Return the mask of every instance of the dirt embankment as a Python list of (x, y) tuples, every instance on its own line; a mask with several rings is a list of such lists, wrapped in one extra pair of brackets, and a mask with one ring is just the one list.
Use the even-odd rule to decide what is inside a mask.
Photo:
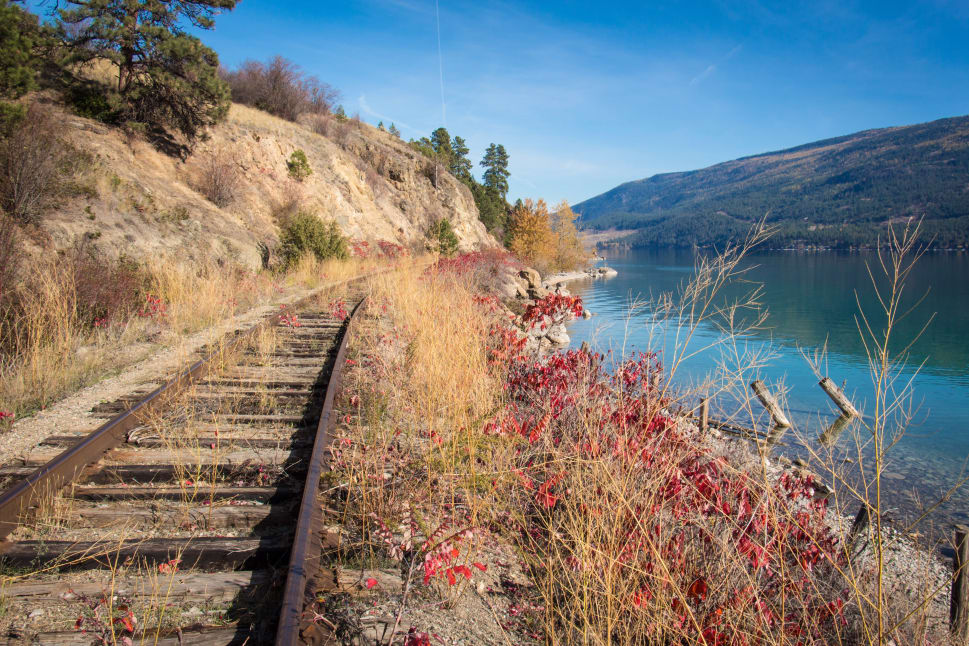
[[(137, 258), (161, 254), (188, 261), (214, 260), (260, 267), (264, 252), (278, 244), (279, 216), (294, 205), (336, 222), (347, 237), (374, 243), (383, 240), (408, 246), (421, 244), (431, 223), (448, 217), (464, 251), (498, 246), (480, 222), (470, 191), (450, 174), (429, 172), (427, 160), (398, 139), (369, 125), (348, 123), (323, 136), (304, 125), (289, 122), (245, 106), (233, 105), (226, 121), (215, 128), (185, 161), (163, 154), (141, 139), (127, 137), (118, 129), (74, 115), (64, 115), (70, 139), (77, 148), (90, 154), (91, 162), (78, 179), (82, 189), (44, 218), (43, 227), (54, 247), (61, 250), (82, 240), (110, 256), (124, 254)], [(229, 203), (219, 207), (204, 197), (205, 171), (217, 157), (236, 178)], [(290, 179), (286, 162), (297, 148), (305, 152), (312, 173), (302, 181)]]

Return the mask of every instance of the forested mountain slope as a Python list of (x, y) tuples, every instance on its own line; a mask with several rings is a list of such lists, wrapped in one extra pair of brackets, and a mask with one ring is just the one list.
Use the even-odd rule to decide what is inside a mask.
[(769, 245), (777, 248), (804, 245), (843, 247), (874, 245), (888, 223), (923, 218), (923, 237), (942, 249), (969, 245), (969, 117), (957, 117), (909, 126), (870, 130), (778, 151), (742, 158), (695, 171), (661, 174), (624, 184), (575, 206), (584, 229), (633, 229), (637, 232), (624, 240), (634, 246), (669, 245), (674, 246), (717, 245), (748, 230), (751, 224), (764, 216), (779, 228)]

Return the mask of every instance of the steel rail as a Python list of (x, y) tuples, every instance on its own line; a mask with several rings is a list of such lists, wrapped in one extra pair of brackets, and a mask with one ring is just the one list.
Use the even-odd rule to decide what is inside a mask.
[[(0, 494), (0, 541), (4, 540), (33, 513), (38, 503), (46, 496), (51, 496), (76, 479), (86, 468), (100, 460), (108, 451), (126, 442), (128, 432), (148, 419), (188, 387), (205, 377), (210, 371), (215, 359), (225, 352), (237, 348), (261, 330), (280, 324), (281, 320), (275, 313), (250, 328), (236, 333), (233, 339), (156, 389), (129, 409), (117, 415), (26, 477)], [(386, 269), (324, 285), (308, 295), (283, 308), (281, 312), (290, 312), (313, 300), (324, 290), (369, 278), (393, 270)], [(0, 557), (7, 545), (0, 543)]]
[(336, 395), (341, 390), (347, 344), (355, 317), (364, 302), (364, 297), (354, 308), (347, 321), (331, 373), (316, 433), (301, 500), (293, 546), (291, 550), (275, 642), (275, 646), (296, 646), (302, 643), (300, 639), (300, 625), (306, 602), (308, 582), (313, 580), (319, 571), (323, 545), (322, 509), (318, 501), (319, 482), (324, 469), (326, 451), (332, 442), (333, 411)]

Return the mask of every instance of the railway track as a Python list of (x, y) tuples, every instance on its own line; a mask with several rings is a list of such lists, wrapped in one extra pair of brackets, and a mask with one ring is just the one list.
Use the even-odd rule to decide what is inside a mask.
[[(57, 429), (23, 460), (0, 467), (0, 565), (5, 583), (0, 590), (1, 644), (69, 645), (108, 644), (208, 645), (236, 644), (303, 644), (300, 630), (308, 582), (312, 582), (327, 551), (339, 547), (340, 528), (325, 528), (317, 493), (325, 462), (333, 402), (341, 379), (350, 316), (343, 319), (312, 298), (237, 337), (151, 393), (133, 395), (101, 408), (105, 414), (118, 413), (98, 429), (84, 436)], [(360, 303), (360, 289), (350, 286), (347, 303)]]

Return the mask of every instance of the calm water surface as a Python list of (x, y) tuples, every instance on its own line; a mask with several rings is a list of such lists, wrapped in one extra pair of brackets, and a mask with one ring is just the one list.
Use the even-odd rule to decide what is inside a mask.
[[(774, 451), (791, 457), (804, 454), (803, 442), (813, 442), (837, 417), (837, 409), (817, 385), (818, 379), (802, 353), (812, 354), (827, 343), (827, 355), (821, 372), (834, 379), (866, 414), (872, 412), (874, 391), (867, 355), (856, 324), (859, 305), (879, 328), (878, 304), (866, 265), (878, 263), (875, 253), (816, 253), (778, 252), (753, 255), (745, 261), (747, 283), (731, 286), (724, 299), (735, 299), (755, 284), (764, 286), (760, 301), (769, 313), (765, 327), (738, 341), (744, 350), (771, 355), (768, 364), (745, 378), (747, 383), (756, 376), (769, 384), (783, 384), (795, 428)], [(916, 516), (920, 501), (932, 501), (964, 475), (969, 448), (969, 254), (935, 253), (923, 256), (907, 282), (904, 301), (911, 307), (924, 296), (919, 306), (897, 327), (898, 350), (907, 345), (934, 313), (933, 321), (910, 349), (906, 367), (900, 371), (898, 385), (914, 377), (910, 406), (913, 416), (901, 441), (890, 451), (886, 476), (891, 514), (902, 519)], [(686, 250), (635, 250), (608, 255), (605, 263), (619, 271), (619, 276), (606, 280), (576, 282), (569, 286), (597, 316), (571, 324), (569, 331), (574, 346), (586, 341), (600, 350), (662, 350), (669, 357), (675, 325), (657, 325), (650, 306), (629, 315), (631, 301), (676, 291), (692, 276), (696, 257)], [(722, 352), (720, 347), (707, 350), (682, 364), (673, 381), (684, 388), (710, 374)], [(933, 521), (937, 529), (951, 522), (969, 522), (969, 485), (943, 504)], [(842, 434), (833, 446), (837, 462), (852, 454), (857, 434), (850, 430)], [(693, 342), (695, 348), (715, 342), (723, 336), (713, 324), (701, 325)], [(719, 416), (738, 414), (736, 400), (725, 394), (716, 403)], [(765, 418), (752, 421), (764, 428)]]

